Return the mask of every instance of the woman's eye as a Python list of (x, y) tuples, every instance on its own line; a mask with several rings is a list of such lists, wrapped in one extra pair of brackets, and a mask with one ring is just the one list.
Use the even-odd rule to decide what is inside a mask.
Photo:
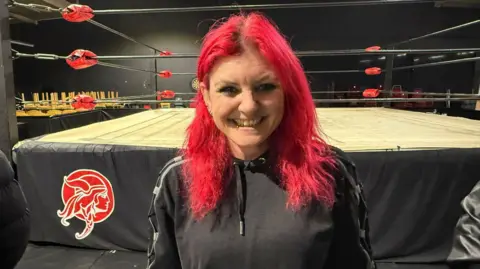
[(270, 83), (266, 83), (266, 84), (259, 85), (256, 89), (258, 91), (271, 91), (277, 88), (278, 87), (274, 84)]
[(238, 93), (238, 90), (236, 88), (229, 86), (228, 87), (224, 87), (219, 89), (218, 92), (229, 95), (232, 95)]

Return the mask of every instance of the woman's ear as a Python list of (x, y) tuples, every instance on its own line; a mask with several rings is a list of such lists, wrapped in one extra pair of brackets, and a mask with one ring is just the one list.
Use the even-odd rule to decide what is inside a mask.
[(199, 86), (199, 90), (200, 90), (205, 103), (210, 114), (211, 114), (211, 102), (209, 93), (209, 89), (207, 88), (206, 84), (202, 82)]

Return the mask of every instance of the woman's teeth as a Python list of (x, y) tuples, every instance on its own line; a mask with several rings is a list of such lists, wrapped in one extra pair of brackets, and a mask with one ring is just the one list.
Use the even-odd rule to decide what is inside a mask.
[(237, 126), (238, 127), (252, 127), (260, 123), (261, 119), (260, 117), (259, 119), (251, 120), (233, 120)]

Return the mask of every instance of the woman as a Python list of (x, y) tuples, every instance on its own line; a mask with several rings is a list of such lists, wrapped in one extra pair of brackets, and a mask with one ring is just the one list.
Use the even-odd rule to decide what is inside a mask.
[(149, 249), (149, 268), (246, 269), (284, 268), (288, 269), (327, 268), (373, 268), (368, 240), (368, 231), (363, 212), (359, 227), (358, 204), (364, 205), (355, 190), (356, 183), (347, 170), (354, 168), (344, 157), (338, 155), (320, 138), (315, 110), (307, 80), (297, 57), (273, 24), (259, 13), (234, 16), (211, 30), (205, 37), (199, 58), (197, 74), (200, 83), (195, 116), (187, 131), (186, 144), (180, 155), (165, 165), (156, 186), (149, 218), (153, 227), (152, 240)]

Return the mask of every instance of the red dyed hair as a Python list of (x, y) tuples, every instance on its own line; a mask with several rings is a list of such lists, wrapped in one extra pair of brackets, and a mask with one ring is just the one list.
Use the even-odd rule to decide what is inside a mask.
[[(334, 163), (327, 144), (321, 139), (315, 108), (307, 79), (301, 64), (290, 46), (274, 24), (259, 13), (233, 15), (222, 24), (215, 25), (205, 37), (202, 46), (198, 61), (197, 78), (209, 86), (209, 73), (220, 58), (242, 53), (247, 43), (254, 45), (271, 65), (280, 81), (285, 97), (284, 116), (280, 124), (269, 139), (270, 149), (283, 184), (288, 194), (287, 206), (297, 209), (314, 199), (322, 200), (331, 207), (334, 199), (332, 177), (328, 171)], [(181, 153), (188, 161), (184, 167), (183, 172), (186, 180), (191, 209), (196, 216), (203, 216), (216, 207), (223, 194), (226, 173), (231, 173), (232, 159), (225, 135), (217, 128), (209, 114), (200, 90), (197, 95), (196, 115), (188, 128), (185, 148)]]

